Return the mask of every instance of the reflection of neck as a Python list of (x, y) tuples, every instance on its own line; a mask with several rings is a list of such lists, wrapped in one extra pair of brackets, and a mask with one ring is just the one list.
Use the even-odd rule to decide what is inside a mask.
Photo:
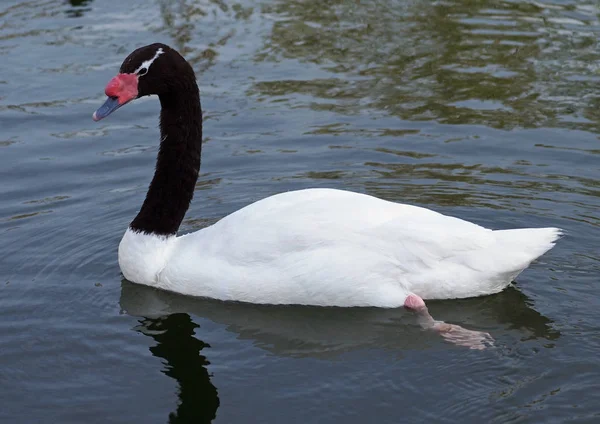
[(175, 235), (192, 200), (200, 166), (202, 135), (202, 114), (198, 88), (194, 78), (191, 83), (183, 81), (176, 93), (160, 96), (161, 108), (160, 122), (161, 142), (157, 160), (155, 173), (141, 209), (129, 227), (136, 231), (164, 235)]
[(194, 329), (200, 327), (193, 322), (188, 314), (182, 313), (178, 313), (156, 319), (145, 319), (140, 322), (144, 325), (140, 331), (150, 336), (157, 342), (156, 346), (149, 348), (153, 355), (166, 360), (165, 368), (162, 372), (177, 381), (180, 387), (179, 394), (180, 401), (176, 412), (169, 414), (169, 423), (210, 423), (216, 416), (216, 412), (220, 403), (217, 390), (212, 384), (206, 367), (209, 363), (205, 357), (200, 354), (201, 350), (210, 346), (194, 337)]

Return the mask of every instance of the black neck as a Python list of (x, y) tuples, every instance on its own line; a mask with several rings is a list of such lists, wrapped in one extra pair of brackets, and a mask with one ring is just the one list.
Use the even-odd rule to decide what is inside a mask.
[(161, 141), (154, 175), (145, 200), (140, 211), (129, 226), (135, 231), (160, 235), (175, 235), (192, 200), (200, 168), (202, 140), (202, 114), (198, 89), (195, 79), (176, 92), (158, 96), (161, 103), (160, 125)]

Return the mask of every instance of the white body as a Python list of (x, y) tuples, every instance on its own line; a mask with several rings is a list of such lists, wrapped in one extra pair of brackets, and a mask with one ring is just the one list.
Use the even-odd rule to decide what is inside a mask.
[(124, 276), (130, 281), (187, 295), (265, 304), (297, 304), (331, 306), (362, 306), (401, 307), (409, 293), (426, 299), (461, 298), (492, 294), (502, 290), (535, 259), (553, 247), (561, 232), (555, 228), (525, 229), (493, 231), (463, 220), (443, 215), (428, 209), (385, 201), (368, 195), (332, 189), (310, 189), (279, 194), (254, 203), (224, 218), (212, 226), (180, 237), (164, 237), (127, 230), (119, 246), (119, 263)]

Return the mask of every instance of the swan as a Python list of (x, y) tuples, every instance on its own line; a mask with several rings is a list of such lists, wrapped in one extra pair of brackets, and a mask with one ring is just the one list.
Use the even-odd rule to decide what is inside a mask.
[(479, 349), (492, 340), (489, 334), (434, 320), (429, 314), (424, 299), (450, 299), (488, 295), (502, 291), (533, 261), (553, 247), (562, 232), (557, 228), (536, 228), (493, 230), (421, 207), (391, 202), (368, 195), (344, 190), (316, 188), (280, 193), (253, 203), (194, 233), (177, 236), (177, 232), (192, 199), (200, 168), (202, 141), (202, 115), (199, 90), (193, 68), (176, 50), (164, 44), (154, 43), (135, 50), (123, 61), (119, 73), (105, 85), (106, 101), (93, 115), (93, 121), (101, 120), (122, 106), (142, 96), (157, 95), (161, 104), (160, 121), (161, 137), (155, 172), (142, 206), (124, 234), (118, 249), (118, 262), (124, 277), (132, 282), (186, 295), (259, 304), (291, 304), (348, 307), (408, 308), (416, 313), (422, 326), (437, 331), (453, 343)]

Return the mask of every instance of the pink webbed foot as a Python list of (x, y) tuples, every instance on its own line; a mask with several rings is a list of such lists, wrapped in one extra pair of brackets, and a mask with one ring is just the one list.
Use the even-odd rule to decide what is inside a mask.
[(433, 325), (432, 329), (437, 332), (446, 340), (456, 345), (467, 347), (471, 349), (483, 350), (488, 347), (493, 346), (494, 340), (490, 334), (486, 332), (471, 330), (466, 329), (458, 325), (441, 322), (437, 322)]
[(418, 314), (420, 323), (423, 328), (433, 330), (437, 332), (446, 340), (454, 344), (472, 349), (476, 349), (481, 350), (493, 345), (494, 340), (489, 333), (466, 329), (458, 325), (445, 323), (440, 321), (435, 321), (430, 315), (423, 299), (417, 295), (411, 294), (406, 299), (404, 303), (405, 307), (414, 311)]

